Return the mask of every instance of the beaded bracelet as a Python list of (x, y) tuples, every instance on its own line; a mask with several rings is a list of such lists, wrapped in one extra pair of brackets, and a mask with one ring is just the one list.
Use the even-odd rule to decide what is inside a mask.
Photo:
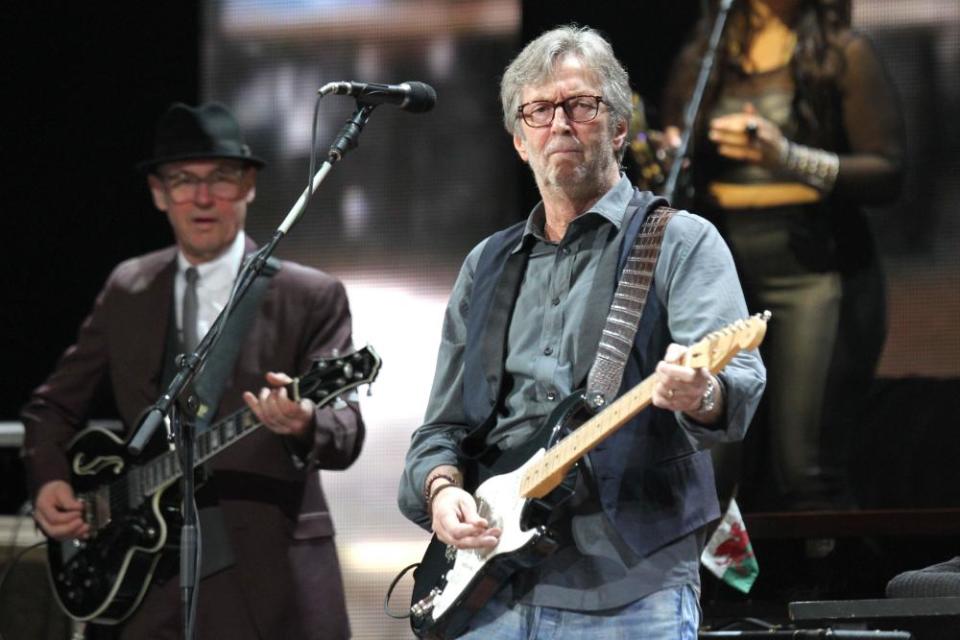
[(428, 500), (430, 496), (430, 491), (433, 484), (436, 480), (440, 479), (444, 479), (448, 480), (452, 484), (457, 484), (455, 479), (451, 476), (447, 474), (439, 473), (430, 478), (425, 487), (424, 495), (424, 499)]
[(427, 514), (432, 517), (432, 508), (434, 501), (438, 494), (442, 492), (444, 489), (452, 487), (457, 488), (461, 488), (456, 484), (451, 482), (447, 484), (442, 485), (430, 495), (427, 504)]

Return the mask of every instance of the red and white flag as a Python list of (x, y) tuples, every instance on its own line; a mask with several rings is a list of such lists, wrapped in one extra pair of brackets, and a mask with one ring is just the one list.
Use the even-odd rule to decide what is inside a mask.
[(731, 499), (730, 504), (719, 525), (711, 537), (701, 556), (701, 563), (716, 576), (728, 584), (744, 593), (748, 593), (759, 573), (759, 566), (755, 556), (739, 509), (734, 499)]

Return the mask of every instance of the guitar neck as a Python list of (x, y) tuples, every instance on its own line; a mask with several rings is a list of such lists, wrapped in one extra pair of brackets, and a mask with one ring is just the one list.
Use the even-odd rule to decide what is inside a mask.
[(542, 459), (526, 471), (521, 482), (521, 495), (526, 498), (542, 498), (558, 486), (575, 463), (586, 454), (625, 424), (651, 403), (653, 390), (656, 380), (655, 375), (651, 375), (617, 399), (604, 410), (583, 424), (547, 451)]
[[(376, 379), (382, 361), (370, 345), (345, 355), (315, 360), (309, 371), (285, 386), (287, 397), (296, 402), (308, 398), (318, 407), (324, 406), (343, 394), (363, 384), (370, 384)], [(254, 413), (246, 407), (226, 417), (194, 437), (195, 467), (199, 466), (262, 425)], [(183, 473), (177, 452), (168, 451), (145, 463), (131, 468), (128, 476), (124, 478), (122, 491), (129, 493), (134, 501), (150, 496), (180, 477)]]
[[(575, 463), (587, 453), (625, 424), (651, 403), (653, 391), (656, 381), (656, 374), (652, 374), (635, 386), (549, 449), (541, 459), (526, 470), (521, 481), (520, 491), (524, 498), (542, 498), (558, 486)], [(770, 313), (765, 312), (744, 320), (740, 320), (711, 333), (687, 349), (679, 360), (680, 364), (694, 368), (707, 368), (713, 373), (719, 372), (739, 351), (757, 348), (763, 338)]]
[[(208, 429), (196, 435), (194, 439), (195, 462), (194, 467), (198, 467), (245, 436), (253, 432), (262, 425), (250, 409), (241, 409), (213, 425)], [(182, 470), (177, 452), (171, 450), (153, 459), (136, 469), (144, 495), (150, 495), (182, 475)]]

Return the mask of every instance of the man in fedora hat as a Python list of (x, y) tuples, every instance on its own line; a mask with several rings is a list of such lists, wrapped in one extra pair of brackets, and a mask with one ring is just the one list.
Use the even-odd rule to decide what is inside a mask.
[[(296, 402), (283, 389), (290, 375), (305, 372), (314, 359), (351, 350), (351, 317), (343, 284), (327, 274), (288, 261), (267, 273), (247, 312), (238, 307), (197, 382), (198, 393), (217, 410), (199, 428), (246, 405), (265, 426), (231, 445), (208, 463), (211, 478), (197, 491), (203, 544), (197, 620), (197, 638), (347, 638), (349, 629), (330, 516), (320, 481), (319, 469), (345, 469), (359, 456), (365, 429), (354, 397), (321, 407), (306, 399)], [(256, 173), (265, 163), (251, 153), (231, 112), (216, 102), (193, 107), (176, 103), (159, 120), (152, 157), (142, 163), (155, 206), (168, 216), (176, 245), (128, 260), (116, 267), (80, 329), (76, 343), (67, 350), (48, 379), (36, 389), (21, 415), (26, 428), (24, 456), (38, 524), (51, 539), (66, 540), (86, 537), (92, 532), (70, 484), (66, 448), (83, 423), (101, 385), (109, 387), (120, 416), (128, 427), (138, 424), (139, 414), (157, 400), (175, 372), (174, 356), (195, 347), (226, 302), (244, 256), (255, 248), (243, 231), (249, 203), (254, 200)], [(178, 638), (182, 627), (177, 561), (161, 561), (142, 602), (122, 622), (100, 613), (87, 628), (89, 637)]]

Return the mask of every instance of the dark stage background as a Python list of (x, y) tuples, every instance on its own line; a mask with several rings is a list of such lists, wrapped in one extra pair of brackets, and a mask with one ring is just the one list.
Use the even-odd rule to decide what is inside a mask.
[[(657, 125), (656, 105), (670, 60), (699, 13), (700, 0), (598, 2), (584, 9), (548, 1), (445, 1), (221, 0), (217, 2), (12, 4), (6, 8), (3, 43), (7, 68), (3, 136), (5, 215), (0, 338), (4, 364), (0, 381), (0, 422), (13, 423), (31, 388), (39, 384), (68, 344), (111, 268), (122, 259), (169, 243), (168, 223), (151, 206), (145, 184), (132, 165), (149, 154), (153, 123), (170, 102), (217, 98), (236, 110), (256, 152), (270, 162), (260, 179), (247, 230), (258, 241), (266, 241), (304, 187), (315, 89), (335, 79), (392, 82), (422, 80), (435, 86), (440, 98), (434, 112), (414, 116), (386, 106), (375, 111), (357, 149), (330, 173), (304, 218), (280, 247), (279, 255), (325, 269), (346, 281), (354, 313), (357, 343), (371, 342), (386, 363), (372, 397), (362, 399), (370, 433), (365, 452), (353, 470), (325, 476), (334, 508), (356, 638), (402, 638), (406, 624), (386, 618), (378, 608), (394, 571), (417, 559), (427, 539), (395, 511), (394, 494), (406, 444), (424, 409), (446, 296), (464, 254), (486, 234), (525, 215), (536, 199), (531, 177), (518, 160), (499, 120), (498, 77), (518, 46), (552, 25), (577, 20), (609, 34)], [(864, 417), (854, 453), (861, 501), (875, 507), (960, 506), (960, 384), (960, 267), (957, 207), (960, 199), (960, 67), (960, 13), (955, 0), (862, 0), (855, 5), (854, 24), (874, 37), (901, 97), (907, 122), (909, 165), (907, 188), (899, 204), (870, 214), (888, 274), (890, 336), (881, 365), (872, 414)], [(0, 449), (0, 512), (14, 514), (25, 499), (15, 448)], [(320, 148), (324, 150), (353, 107), (349, 99), (328, 96), (321, 106)], [(877, 551), (856, 549), (850, 562), (877, 561)], [(899, 563), (924, 562), (924, 557), (905, 555)], [(949, 549), (927, 544), (931, 555)], [(868, 591), (876, 582), (852, 587)]]

